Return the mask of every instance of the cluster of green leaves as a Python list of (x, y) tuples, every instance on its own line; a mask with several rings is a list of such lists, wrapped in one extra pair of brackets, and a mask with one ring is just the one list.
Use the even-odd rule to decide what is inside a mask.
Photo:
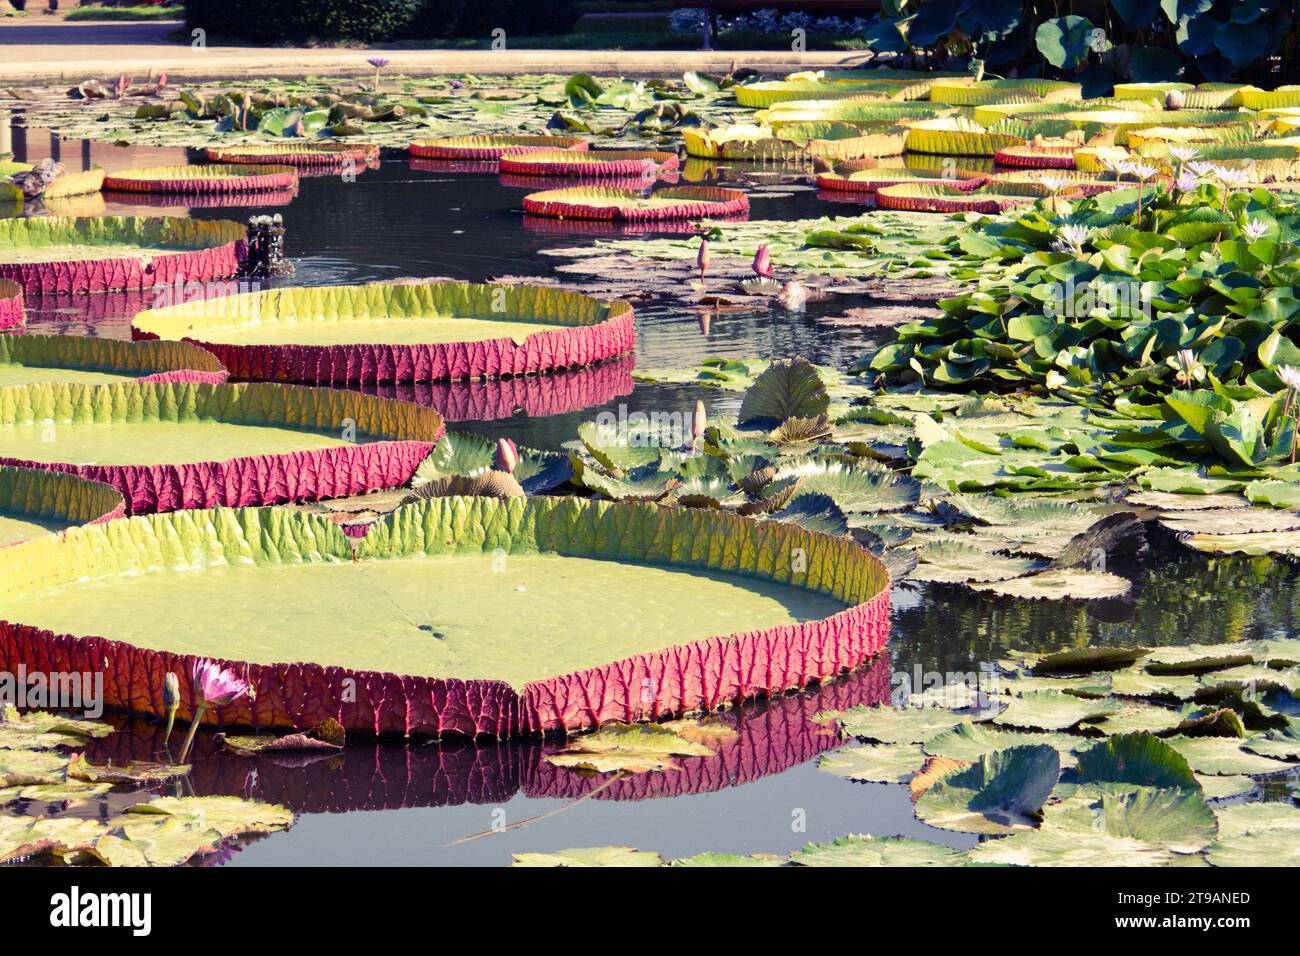
[[(1147, 649), (1080, 648), (1049, 654), (1016, 654), (975, 688), (955, 685), (900, 697), (892, 707), (861, 707), (817, 717), (837, 724), (853, 743), (820, 757), (819, 768), (850, 781), (909, 785), (916, 819), (933, 827), (982, 836), (982, 841), (966, 852), (912, 838), (855, 835), (809, 846), (789, 856), (708, 854), (672, 861), (672, 865), (713, 866), (1019, 865), (1038, 866), (1294, 865), (1300, 854), (1300, 804), (1279, 795), (1273, 781), (1289, 779), (1300, 759), (1300, 720), (1291, 715), (1300, 707), (1300, 641), (1276, 640), (1240, 644)], [(516, 855), (516, 866), (664, 865), (659, 855), (621, 846)]]
[(1044, 8), (1036, 4), (979, 0), (885, 0), (882, 20), (867, 35), (872, 48), (885, 53), (937, 53), (951, 57), (966, 57), (1004, 72), (1014, 67), (1034, 69), (1052, 68), (1081, 79), (1089, 96), (1107, 95), (1117, 79), (1139, 82), (1171, 81), (1196, 75), (1212, 81), (1228, 81), (1251, 69), (1261, 69), (1267, 58), (1276, 54), (1293, 25), (1293, 5), (1279, 0), (1259, 0), (1244, 5), (1230, 0), (1112, 0), (1086, 6), (1087, 17), (1073, 12), (1073, 5)]
[[(283, 807), (234, 797), (150, 797), (147, 791), (139, 791), (139, 799), (132, 803), (125, 792), (187, 774), (189, 766), (149, 763), (103, 766), (89, 763), (80, 752), (91, 738), (109, 736), (113, 727), (98, 721), (76, 720), (45, 712), (20, 713), (8, 706), (0, 714), (0, 863), (40, 857), (74, 865), (147, 866), (177, 866), (198, 855), (217, 853), (226, 839), (283, 829), (293, 824), (293, 814)], [(116, 794), (110, 814), (105, 812), (108, 794)]]

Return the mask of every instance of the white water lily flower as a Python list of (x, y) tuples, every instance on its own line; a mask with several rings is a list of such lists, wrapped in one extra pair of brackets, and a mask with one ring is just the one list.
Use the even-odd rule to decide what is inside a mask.
[(1254, 220), (1249, 220), (1242, 228), (1243, 234), (1252, 242), (1256, 241), (1262, 237), (1269, 229), (1269, 224)]
[(1237, 185), (1247, 180), (1248, 174), (1246, 170), (1220, 166), (1216, 166), (1214, 174), (1224, 185), (1230, 186)]
[(1288, 389), (1293, 390), (1300, 390), (1300, 368), (1289, 366), (1278, 366), (1275, 371), (1279, 378)]
[(1199, 155), (1199, 150), (1191, 146), (1170, 146), (1169, 151), (1170, 155), (1181, 163), (1186, 163), (1196, 159)]
[(1187, 163), (1187, 169), (1195, 175), (1199, 177), (1206, 177), (1214, 174), (1219, 167), (1215, 164), (1211, 162), (1201, 161), (1192, 161)]
[(1189, 192), (1194, 190), (1199, 186), (1200, 182), (1199, 178), (1187, 171), (1183, 171), (1176, 179), (1174, 185), (1177, 190), (1181, 192)]
[(1079, 253), (1083, 245), (1087, 240), (1091, 231), (1088, 226), (1077, 224), (1069, 224), (1056, 229), (1057, 240), (1052, 243), (1052, 247), (1055, 251)]
[(1052, 175), (1045, 175), (1041, 177), (1040, 182), (1054, 194), (1059, 192), (1072, 182), (1071, 178), (1066, 176)]
[(1193, 352), (1189, 349), (1180, 349), (1176, 355), (1176, 361), (1179, 367), (1177, 378), (1183, 385), (1190, 385), (1195, 377), (1195, 373), (1200, 366), (1199, 362)]
[(1145, 180), (1155, 176), (1158, 172), (1158, 167), (1150, 163), (1144, 162), (1138, 162), (1131, 164), (1130, 172), (1141, 180)]

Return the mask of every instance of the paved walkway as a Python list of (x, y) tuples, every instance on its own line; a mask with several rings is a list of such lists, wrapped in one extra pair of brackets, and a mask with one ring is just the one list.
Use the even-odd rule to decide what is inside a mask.
[(84, 80), (88, 78), (166, 72), (173, 81), (271, 76), (287, 78), (311, 75), (348, 76), (374, 73), (365, 58), (380, 53), (391, 60), (387, 72), (414, 75), (453, 73), (503, 74), (584, 72), (624, 75), (670, 75), (689, 70), (722, 73), (737, 65), (774, 73), (804, 69), (843, 68), (862, 63), (863, 53), (739, 52), (735, 51), (407, 50), (318, 48), (302, 49), (215, 46), (200, 50), (174, 38), (182, 22), (104, 23), (64, 22), (31, 18), (0, 19), (0, 83), (15, 85)]

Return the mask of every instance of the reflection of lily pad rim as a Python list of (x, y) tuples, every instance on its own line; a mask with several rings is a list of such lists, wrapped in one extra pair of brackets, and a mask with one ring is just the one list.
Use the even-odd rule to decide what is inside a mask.
[(23, 289), (16, 281), (0, 279), (0, 331), (21, 327), (25, 324)]
[[(355, 542), (325, 518), (285, 509), (192, 512), (127, 519), (69, 532), (64, 540), (32, 541), (0, 552), (0, 596), (122, 575), (165, 554), (162, 575), (197, 566), (245, 565), (237, 574), (270, 574), (282, 563), (321, 565), (357, 561), (367, 564), (405, 556), (445, 555), (468, 561), (504, 549), (515, 556), (545, 553), (734, 573), (819, 592), (849, 606), (823, 619), (720, 636), (642, 653), (603, 665), (538, 679), (516, 688), (501, 680), (399, 675), (304, 662), (271, 664), (221, 662), (257, 687), (257, 696), (214, 711), (209, 719), (225, 724), (302, 728), (332, 716), (351, 732), (420, 735), (504, 736), (581, 729), (614, 721), (641, 721), (674, 713), (712, 710), (745, 698), (801, 687), (859, 666), (882, 650), (888, 635), (889, 575), (880, 561), (849, 539), (817, 534), (788, 523), (760, 522), (705, 509), (675, 509), (646, 504), (537, 497), (512, 499), (436, 498), (399, 508)], [(195, 658), (101, 638), (58, 635), (26, 625), (0, 621), (0, 667), (40, 668), (53, 661), (105, 674), (106, 706), (162, 717), (162, 674), (187, 672)], [(193, 706), (183, 685), (180, 717), (187, 718)], [(311, 642), (285, 650), (310, 656)], [(656, 688), (649, 704), (641, 691)]]
[[(527, 374), (584, 366), (630, 352), (635, 344), (633, 312), (630, 305), (548, 287), (433, 282), (268, 290), (203, 302), (198, 308), (184, 305), (143, 312), (133, 322), (134, 337), (191, 341), (214, 353), (236, 378), (317, 384), (429, 382)], [(367, 341), (367, 323), (396, 323), (441, 322), (441, 331), (451, 328), (452, 340), (422, 342), (417, 339), (386, 343)], [(296, 323), (312, 331), (316, 343), (337, 331), (337, 339), (323, 344), (240, 344), (239, 335), (275, 331), (278, 338), (293, 338)], [(454, 323), (459, 319), (490, 329), (499, 324), (497, 337), (455, 339)], [(542, 331), (531, 331), (539, 325), (552, 326)]]
[[(27, 294), (139, 289), (177, 281), (200, 281), (227, 277), (237, 273), (246, 253), (246, 228), (238, 222), (223, 220), (193, 220), (176, 217), (104, 217), (82, 218), (44, 217), (0, 220), (0, 278), (17, 282)], [(49, 259), (46, 249), (69, 250), (67, 258)]]
[(235, 165), (214, 164), (206, 166), (177, 166), (155, 167), (117, 172), (105, 177), (104, 189), (137, 192), (193, 193), (269, 191), (293, 188), (297, 185), (298, 175), (294, 167), (286, 165)]
[[(432, 409), (348, 391), (264, 384), (219, 384), (130, 381), (103, 385), (39, 384), (0, 389), (0, 430), (32, 425), (52, 429), (56, 439), (47, 445), (51, 454), (39, 461), (0, 456), (0, 464), (47, 468), (106, 482), (122, 492), (132, 514), (204, 507), (259, 505), (346, 496), (397, 487), (407, 482), (444, 434), (443, 418)], [(350, 431), (375, 440), (360, 444), (348, 439), (329, 446), (212, 460), (124, 464), (68, 462), (57, 457), (65, 445), (57, 440), (61, 428), (95, 429), (100, 426), (165, 423), (172, 427), (213, 422), (284, 429), (286, 441), (297, 431), (338, 434)], [(206, 434), (200, 428), (195, 441), (206, 442)]]
[(415, 141), (410, 144), (409, 150), (411, 157), (431, 159), (498, 160), (506, 152), (514, 153), (556, 150), (586, 151), (589, 146), (584, 139), (569, 137), (513, 135), (470, 135)]

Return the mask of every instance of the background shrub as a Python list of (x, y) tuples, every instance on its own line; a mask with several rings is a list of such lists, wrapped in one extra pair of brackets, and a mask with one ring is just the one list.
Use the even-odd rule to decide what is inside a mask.
[(504, 28), (508, 36), (564, 32), (572, 26), (577, 14), (575, 0), (268, 0), (187, 0), (185, 5), (188, 28), (201, 28), (213, 35), (236, 37), (260, 43), (294, 44), (310, 40), (330, 41), (347, 40), (371, 43), (405, 39), (468, 37), (489, 40), (493, 29)]

